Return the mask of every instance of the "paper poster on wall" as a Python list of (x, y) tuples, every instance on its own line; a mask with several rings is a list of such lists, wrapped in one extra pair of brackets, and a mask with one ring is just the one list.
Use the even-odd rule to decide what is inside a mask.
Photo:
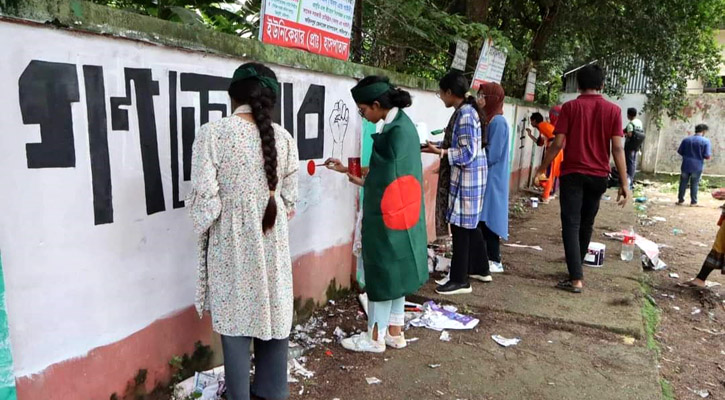
[(507, 57), (505, 53), (493, 46), (493, 40), (489, 37), (484, 43), (479, 57), (472, 84), (472, 88), (477, 90), (482, 83), (489, 82), (500, 83), (502, 79)]
[(456, 40), (456, 49), (454, 57), (451, 65), (451, 69), (457, 69), (455, 70), (465, 71), (466, 62), (468, 54), (468, 50), (469, 46), (467, 41), (460, 39)]
[(355, 0), (264, 0), (262, 6), (260, 29), (259, 37), (262, 42), (287, 47), (305, 50), (310, 52), (344, 60), (348, 59)]
[(526, 86), (525, 91), (524, 100), (533, 102), (535, 98), (536, 72), (537, 73), (536, 69), (532, 68), (531, 69), (528, 74)]

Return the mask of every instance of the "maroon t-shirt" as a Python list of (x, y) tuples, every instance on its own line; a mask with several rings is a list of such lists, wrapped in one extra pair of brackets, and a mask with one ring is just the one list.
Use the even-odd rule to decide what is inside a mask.
[(563, 161), (561, 171), (561, 176), (574, 173), (603, 177), (607, 176), (610, 171), (611, 138), (615, 136), (623, 136), (621, 110), (619, 106), (606, 100), (600, 94), (583, 94), (576, 99), (563, 104), (555, 130), (555, 134), (562, 134), (566, 136)]

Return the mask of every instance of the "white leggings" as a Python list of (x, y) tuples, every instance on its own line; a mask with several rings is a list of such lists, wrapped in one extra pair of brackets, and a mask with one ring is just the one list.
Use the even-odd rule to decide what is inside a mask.
[(377, 323), (378, 335), (384, 335), (388, 326), (388, 325), (399, 326), (403, 326), (405, 322), (404, 317), (405, 297), (400, 297), (400, 298), (392, 300), (376, 302), (372, 301), (369, 302), (368, 310), (369, 314), (368, 323), (369, 331), (371, 331)]

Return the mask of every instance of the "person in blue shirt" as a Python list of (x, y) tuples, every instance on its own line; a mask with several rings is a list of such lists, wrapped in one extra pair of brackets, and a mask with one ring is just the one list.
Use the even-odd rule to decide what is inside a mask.
[(503, 268), (500, 250), (500, 239), (508, 240), (508, 208), (510, 175), (509, 170), (509, 143), (510, 133), (508, 123), (503, 115), (503, 109), (505, 94), (503, 87), (496, 83), (485, 83), (479, 88), (478, 103), (485, 113), (483, 134), (487, 142), (487, 159), (488, 175), (482, 211), (479, 217), (479, 228), (483, 233), (486, 244), (487, 254), (491, 265), (490, 270), (494, 272), (503, 272)]
[(704, 124), (700, 124), (695, 127), (695, 135), (686, 137), (681, 143), (677, 152), (683, 157), (681, 168), (681, 174), (678, 198), (678, 205), (684, 204), (685, 193), (689, 182), (690, 188), (691, 206), (697, 206), (697, 194), (700, 181), (704, 167), (704, 160), (709, 160), (712, 155), (710, 140), (704, 137), (710, 128)]

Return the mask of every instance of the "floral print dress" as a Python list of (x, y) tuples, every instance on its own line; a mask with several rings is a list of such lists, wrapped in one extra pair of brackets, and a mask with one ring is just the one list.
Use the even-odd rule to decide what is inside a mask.
[(205, 309), (211, 311), (213, 330), (222, 335), (254, 337), (262, 340), (283, 339), (289, 336), (293, 315), (293, 290), (287, 214), (294, 210), (297, 199), (297, 171), (299, 167), (298, 154), (295, 141), (289, 133), (274, 123), (278, 164), (277, 171), (279, 182), (275, 193), (278, 211), (275, 227), (263, 235), (262, 219), (269, 197), (258, 128), (253, 123), (233, 115), (201, 126), (194, 141), (192, 163), (192, 190), (186, 202), (196, 231), (200, 235), (196, 306), (200, 316)]

